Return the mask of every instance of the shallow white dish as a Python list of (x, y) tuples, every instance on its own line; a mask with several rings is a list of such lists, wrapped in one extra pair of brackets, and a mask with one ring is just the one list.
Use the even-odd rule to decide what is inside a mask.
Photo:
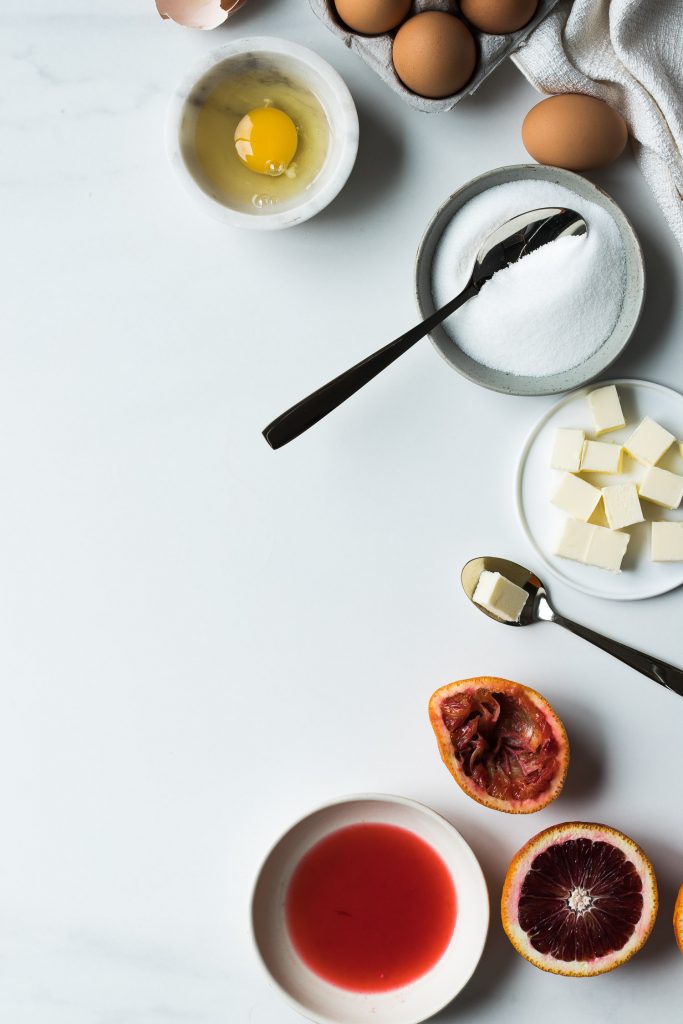
[[(205, 212), (232, 226), (257, 230), (271, 230), (289, 227), (309, 219), (326, 207), (336, 196), (347, 181), (356, 160), (359, 132), (357, 111), (349, 90), (342, 78), (331, 66), (311, 50), (286, 40), (273, 37), (245, 37), (208, 52), (189, 72), (173, 93), (168, 110), (166, 134), (169, 159), (185, 190)], [(292, 74), (317, 97), (325, 112), (329, 126), (328, 151), (322, 169), (309, 188), (286, 205), (250, 213), (231, 207), (212, 195), (198, 168), (192, 165), (192, 146), (189, 142), (196, 114), (189, 101), (194, 89), (209, 71), (222, 63), (266, 58), (285, 74)]]
[[(432, 288), (432, 263), (442, 234), (454, 215), (472, 199), (487, 190), (506, 183), (523, 180), (547, 181), (570, 190), (583, 199), (599, 206), (610, 214), (620, 233), (625, 259), (625, 291), (621, 311), (611, 334), (590, 358), (569, 370), (542, 377), (517, 375), (490, 368), (472, 358), (459, 348), (441, 324), (428, 335), (434, 346), (447, 363), (470, 381), (495, 391), (517, 395), (549, 395), (573, 390), (605, 372), (627, 345), (639, 319), (644, 299), (645, 275), (641, 248), (632, 226), (619, 206), (604, 191), (581, 175), (559, 168), (535, 164), (523, 164), (497, 168), (472, 179), (449, 197), (437, 211), (428, 225), (418, 248), (415, 271), (418, 308), (423, 319), (431, 315), (435, 310)], [(472, 252), (472, 265), (476, 254)]]
[[(460, 992), (474, 972), (482, 953), (488, 929), (489, 903), (486, 883), (477, 859), (468, 845), (453, 826), (430, 808), (411, 800), (396, 796), (365, 794), (345, 798), (317, 809), (298, 822), (278, 840), (259, 870), (252, 898), (252, 932), (258, 954), (267, 972), (288, 1003), (309, 1019), (324, 1024), (417, 1024), (436, 1013)], [(367, 994), (350, 992), (326, 982), (311, 971), (295, 953), (286, 929), (284, 910), (285, 896), (293, 871), (304, 853), (326, 835), (335, 830), (358, 822), (377, 822), (391, 824), (408, 829), (432, 846), (451, 871), (457, 893), (457, 915), (453, 936), (441, 960), (425, 975), (409, 985), (387, 992)]]
[[(587, 435), (595, 436), (586, 396), (593, 387), (572, 393), (551, 407), (535, 425), (522, 450), (516, 478), (516, 503), (522, 527), (539, 556), (555, 575), (576, 589), (593, 596), (618, 600), (642, 599), (662, 594), (683, 584), (683, 563), (653, 563), (649, 556), (650, 533), (649, 522), (656, 519), (679, 520), (683, 518), (683, 509), (669, 512), (643, 500), (642, 507), (647, 521), (628, 528), (631, 538), (621, 573), (615, 574), (560, 558), (552, 552), (564, 518), (564, 513), (550, 503), (550, 492), (561, 474), (549, 467), (555, 431), (559, 427), (583, 428)], [(683, 435), (683, 395), (661, 385), (639, 380), (618, 379), (598, 382), (595, 387), (615, 384), (618, 389), (626, 422), (625, 428), (602, 435), (601, 441), (623, 442), (633, 431), (643, 417), (649, 415), (681, 439)], [(618, 477), (599, 474), (588, 474), (583, 477), (597, 486), (641, 478), (644, 469), (625, 455), (623, 471)], [(675, 444), (658, 465), (683, 474), (683, 460)]]

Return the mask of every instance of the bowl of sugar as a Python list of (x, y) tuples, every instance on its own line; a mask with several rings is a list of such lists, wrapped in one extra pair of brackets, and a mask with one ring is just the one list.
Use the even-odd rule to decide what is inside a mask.
[(424, 319), (459, 292), (468, 281), (478, 249), (491, 232), (519, 213), (546, 207), (569, 207), (586, 219), (587, 235), (557, 239), (495, 275), (476, 296), (429, 334), (434, 346), (450, 366), (474, 383), (499, 392), (518, 395), (550, 395), (578, 388), (603, 373), (625, 348), (638, 322), (644, 298), (645, 278), (642, 252), (634, 229), (617, 204), (597, 186), (581, 176), (562, 169), (540, 165), (519, 165), (495, 169), (474, 179), (450, 196), (432, 218), (420, 243), (416, 261), (416, 290), (419, 309)]

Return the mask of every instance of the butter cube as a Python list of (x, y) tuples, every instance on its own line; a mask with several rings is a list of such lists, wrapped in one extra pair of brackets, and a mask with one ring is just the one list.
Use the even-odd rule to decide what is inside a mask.
[(587, 396), (592, 415), (597, 437), (602, 434), (625, 426), (625, 421), (616, 387), (613, 385), (609, 385), (592, 392)]
[(571, 472), (579, 472), (582, 454), (585, 438), (584, 431), (570, 428), (558, 428), (556, 432), (551, 461), (551, 468)]
[(653, 561), (683, 561), (683, 522), (665, 522), (652, 522), (651, 541), (651, 557)]
[(671, 472), (654, 466), (649, 466), (645, 472), (639, 486), (640, 497), (667, 509), (677, 509), (683, 497), (683, 476)]
[(623, 450), (621, 445), (591, 440), (586, 440), (583, 447), (581, 461), (580, 472), (597, 472), (609, 474), (619, 473), (621, 469)]
[(629, 534), (610, 530), (606, 528), (574, 520), (566, 520), (562, 532), (554, 551), (558, 556), (617, 573), (621, 571), (621, 565), (630, 539)]
[(617, 530), (644, 521), (636, 485), (632, 483), (622, 483), (604, 487), (602, 491), (605, 513), (610, 529)]
[(626, 451), (637, 461), (646, 465), (655, 465), (674, 442), (674, 436), (649, 417), (646, 416), (634, 432), (624, 444)]
[(473, 601), (490, 612), (498, 618), (508, 622), (518, 622), (529, 595), (524, 589), (518, 586), (499, 573), (485, 570), (480, 575), (473, 597)]
[(574, 519), (566, 519), (562, 531), (553, 552), (558, 556), (585, 564), (585, 558), (594, 527), (593, 525)]
[(598, 526), (593, 526), (594, 531), (590, 540), (585, 560), (587, 564), (616, 573), (621, 572), (621, 566), (630, 538), (629, 534), (608, 529)]
[(594, 512), (602, 496), (600, 490), (587, 482), (569, 473), (564, 473), (551, 498), (552, 503), (573, 518), (586, 522)]

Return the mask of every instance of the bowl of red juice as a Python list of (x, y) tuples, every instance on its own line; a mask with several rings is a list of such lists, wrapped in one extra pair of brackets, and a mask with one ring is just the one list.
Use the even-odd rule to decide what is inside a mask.
[(253, 892), (251, 913), (253, 938), (261, 962), (286, 1001), (306, 1017), (321, 1024), (417, 1024), (436, 1013), (462, 990), (479, 962), (488, 930), (489, 902), (485, 879), (474, 853), (456, 829), (440, 815), (424, 805), (402, 797), (370, 794), (344, 798), (315, 810), (295, 824), (276, 843), (260, 868)]

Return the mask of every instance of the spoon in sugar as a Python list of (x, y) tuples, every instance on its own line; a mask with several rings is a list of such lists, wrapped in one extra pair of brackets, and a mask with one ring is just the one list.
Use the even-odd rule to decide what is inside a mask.
[[(488, 556), (471, 559), (464, 567), (461, 574), (461, 582), (466, 595), (478, 609), (490, 618), (505, 625), (526, 626), (541, 621), (558, 624), (677, 694), (683, 696), (683, 671), (667, 663), (600, 634), (559, 614), (551, 603), (544, 585), (536, 575), (526, 568), (512, 561)], [(493, 610), (474, 601), (474, 595), (481, 576), (484, 571), (499, 573), (507, 580), (526, 591), (528, 596), (516, 620), (509, 620), (498, 615)]]
[(521, 214), (503, 224), (488, 236), (476, 255), (473, 271), (465, 288), (454, 298), (406, 333), (358, 363), (299, 402), (279, 416), (264, 429), (263, 435), (273, 450), (282, 447), (319, 421), (381, 372), (477, 293), (498, 271), (504, 269), (538, 248), (561, 237), (587, 234), (587, 224), (580, 215), (570, 209), (542, 208)]

